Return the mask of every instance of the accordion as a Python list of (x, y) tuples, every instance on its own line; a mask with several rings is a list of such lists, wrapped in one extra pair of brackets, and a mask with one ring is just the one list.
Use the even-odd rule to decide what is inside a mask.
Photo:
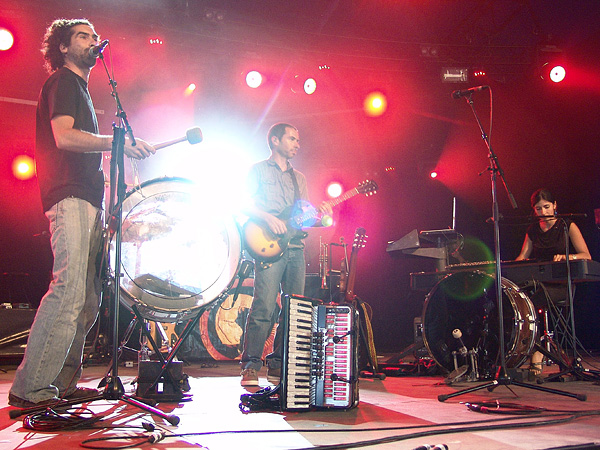
[(320, 300), (294, 295), (283, 298), (283, 319), (279, 324), (284, 326), (284, 333), (280, 401), (282, 410), (304, 410), (312, 408), (331, 408), (348, 409), (358, 405), (358, 362), (357, 353), (359, 328), (358, 323), (358, 313), (351, 304), (325, 304)]

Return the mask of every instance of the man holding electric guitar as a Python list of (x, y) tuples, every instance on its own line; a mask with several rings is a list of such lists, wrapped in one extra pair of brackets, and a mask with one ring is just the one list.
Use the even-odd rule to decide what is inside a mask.
[[(241, 386), (258, 386), (258, 373), (263, 365), (261, 359), (265, 343), (271, 330), (272, 317), (277, 308), (276, 300), (281, 288), (285, 295), (303, 295), (305, 282), (304, 233), (300, 228), (306, 224), (293, 225), (295, 214), (294, 207), (308, 202), (308, 190), (305, 176), (293, 168), (290, 161), (297, 153), (300, 147), (298, 130), (290, 124), (279, 123), (272, 126), (266, 137), (272, 154), (269, 158), (256, 164), (250, 170), (248, 182), (253, 204), (245, 211), (250, 218), (245, 230), (246, 246), (256, 248), (249, 252), (256, 258), (253, 305), (247, 318), (241, 362)], [(273, 353), (267, 356), (268, 380), (274, 384), (279, 384), (283, 340), (282, 331), (279, 326), (275, 337)], [(331, 215), (331, 204), (324, 202), (315, 210), (321, 214)], [(248, 245), (253, 238), (259, 242), (255, 245)], [(274, 250), (276, 244), (280, 247)]]

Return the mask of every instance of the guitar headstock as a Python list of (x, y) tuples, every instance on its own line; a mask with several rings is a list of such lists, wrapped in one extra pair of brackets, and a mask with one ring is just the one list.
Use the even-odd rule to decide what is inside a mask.
[(353, 249), (355, 249), (364, 248), (366, 244), (366, 240), (368, 236), (366, 235), (366, 231), (364, 228), (360, 227), (356, 229), (354, 238), (353, 243)]
[(364, 194), (368, 196), (373, 195), (377, 192), (378, 186), (376, 182), (372, 180), (366, 180), (358, 184), (357, 189), (359, 193)]

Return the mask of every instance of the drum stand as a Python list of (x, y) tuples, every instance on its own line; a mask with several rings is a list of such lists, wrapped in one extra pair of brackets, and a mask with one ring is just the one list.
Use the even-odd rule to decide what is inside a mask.
[(587, 397), (582, 394), (575, 394), (513, 380), (507, 373), (506, 364), (502, 293), (499, 224), (499, 210), (497, 194), (497, 176), (500, 175), (513, 208), (517, 208), (516, 202), (508, 187), (497, 157), (493, 151), (482, 124), (474, 108), (472, 99), (473, 91), (465, 99), (472, 111), (480, 129), (482, 137), (487, 147), (490, 164), (487, 170), (490, 172), (492, 201), (492, 220), (494, 227), (495, 265), (495, 287), (499, 326), (499, 344), (500, 366), (497, 370), (496, 378), (490, 382), (471, 388), (464, 389), (451, 394), (438, 395), (438, 399), (441, 403), (450, 398), (477, 391), (486, 388), (491, 392), (498, 386), (505, 386), (510, 390), (510, 385), (514, 385), (570, 397), (585, 401)]

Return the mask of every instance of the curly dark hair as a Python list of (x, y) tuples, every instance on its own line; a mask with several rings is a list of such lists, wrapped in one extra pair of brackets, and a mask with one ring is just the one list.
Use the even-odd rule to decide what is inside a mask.
[(60, 50), (60, 45), (69, 46), (73, 33), (73, 27), (77, 25), (83, 25), (94, 26), (86, 19), (56, 19), (47, 29), (43, 41), (41, 51), (45, 60), (45, 67), (49, 73), (53, 73), (64, 65), (64, 56)]

